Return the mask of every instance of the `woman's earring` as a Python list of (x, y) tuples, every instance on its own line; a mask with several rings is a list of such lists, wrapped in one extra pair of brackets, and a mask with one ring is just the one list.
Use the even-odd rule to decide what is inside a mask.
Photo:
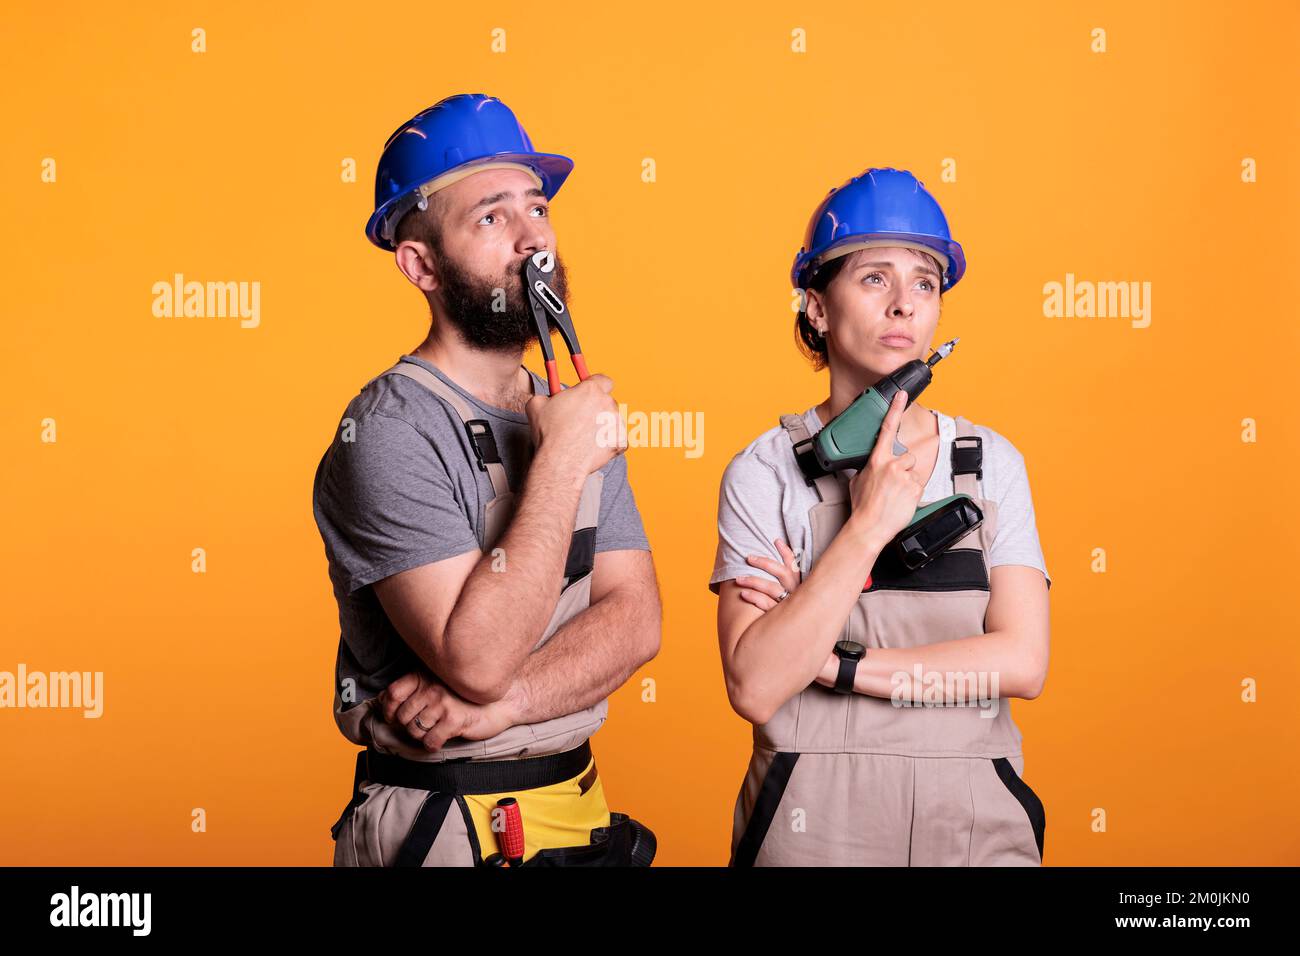
[(826, 334), (824, 329), (818, 329), (817, 332), (818, 336), (822, 338), (825, 338), (825, 334)]

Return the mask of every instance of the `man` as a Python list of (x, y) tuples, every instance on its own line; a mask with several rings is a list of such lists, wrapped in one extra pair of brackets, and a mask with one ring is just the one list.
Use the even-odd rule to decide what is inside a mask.
[[(426, 340), (352, 399), (315, 474), (313, 505), (340, 611), (341, 637), (336, 669), (335, 718), (346, 737), (368, 749), (359, 754), (353, 797), (335, 827), (335, 865), (478, 865), (498, 851), (514, 865), (586, 862), (647, 863), (653, 855), (653, 834), (623, 814), (610, 814), (587, 740), (606, 719), (607, 696), (659, 650), (661, 613), (653, 565), (626, 471), (624, 438), (610, 442), (607, 425), (619, 417), (610, 379), (598, 373), (554, 396), (520, 361), (536, 335), (522, 280), (523, 261), (542, 249), (557, 260), (552, 285), (563, 298), (566, 281), (547, 207), (574, 164), (561, 155), (537, 153), (511, 111), (500, 100), (476, 94), (449, 97), (410, 120), (390, 137), (380, 161), (368, 238), (393, 254), (399, 271), (427, 297), (433, 321)], [(513, 843), (522, 817), (523, 850)]]

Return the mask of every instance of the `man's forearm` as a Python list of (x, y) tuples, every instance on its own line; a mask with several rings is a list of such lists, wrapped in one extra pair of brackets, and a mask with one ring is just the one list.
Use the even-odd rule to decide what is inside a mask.
[(485, 659), (505, 674), (516, 672), (544, 632), (552, 616), (559, 597), (574, 524), (585, 478), (573, 475), (540, 451), (530, 468), (512, 520), (490, 553), (485, 554), (467, 578), (444, 631), (445, 655), (451, 667), (481, 667)]
[(507, 696), (514, 723), (532, 723), (579, 711), (602, 700), (624, 683), (638, 667), (653, 656), (658, 643), (661, 614), (657, 597), (648, 602), (637, 595), (614, 592), (566, 621), (542, 647), (530, 654), (518, 672)]

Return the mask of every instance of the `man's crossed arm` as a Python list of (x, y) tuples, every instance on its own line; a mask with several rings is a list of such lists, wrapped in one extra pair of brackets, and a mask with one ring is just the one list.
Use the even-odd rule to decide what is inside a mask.
[[(644, 663), (656, 655), (660, 644), (661, 606), (651, 553), (643, 550), (615, 550), (595, 554), (589, 606), (561, 625), (543, 646), (527, 655), (498, 696), (473, 702), (461, 696), (441, 677), (437, 660), (429, 661), (427, 650), (421, 657), (434, 666), (400, 677), (379, 696), (386, 721), (405, 726), (409, 734), (432, 752), (452, 738), (485, 739), (515, 724), (532, 723), (584, 709), (608, 696)], [(474, 552), (416, 568), (376, 583), (376, 592), (399, 633), (420, 653), (408, 634), (427, 634), (447, 622), (465, 580), (483, 556)], [(486, 635), (477, 643), (481, 654), (493, 654), (493, 641)], [(502, 595), (504, 608), (512, 607), (507, 595)]]

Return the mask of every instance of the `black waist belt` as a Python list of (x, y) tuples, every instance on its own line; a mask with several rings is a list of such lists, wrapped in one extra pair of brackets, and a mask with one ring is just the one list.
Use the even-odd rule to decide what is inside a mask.
[(581, 774), (593, 758), (588, 740), (578, 747), (558, 754), (514, 759), (476, 761), (464, 758), (440, 762), (421, 762), (368, 750), (358, 754), (358, 777), (385, 785), (455, 794), (481, 794), (530, 789), (557, 784)]

